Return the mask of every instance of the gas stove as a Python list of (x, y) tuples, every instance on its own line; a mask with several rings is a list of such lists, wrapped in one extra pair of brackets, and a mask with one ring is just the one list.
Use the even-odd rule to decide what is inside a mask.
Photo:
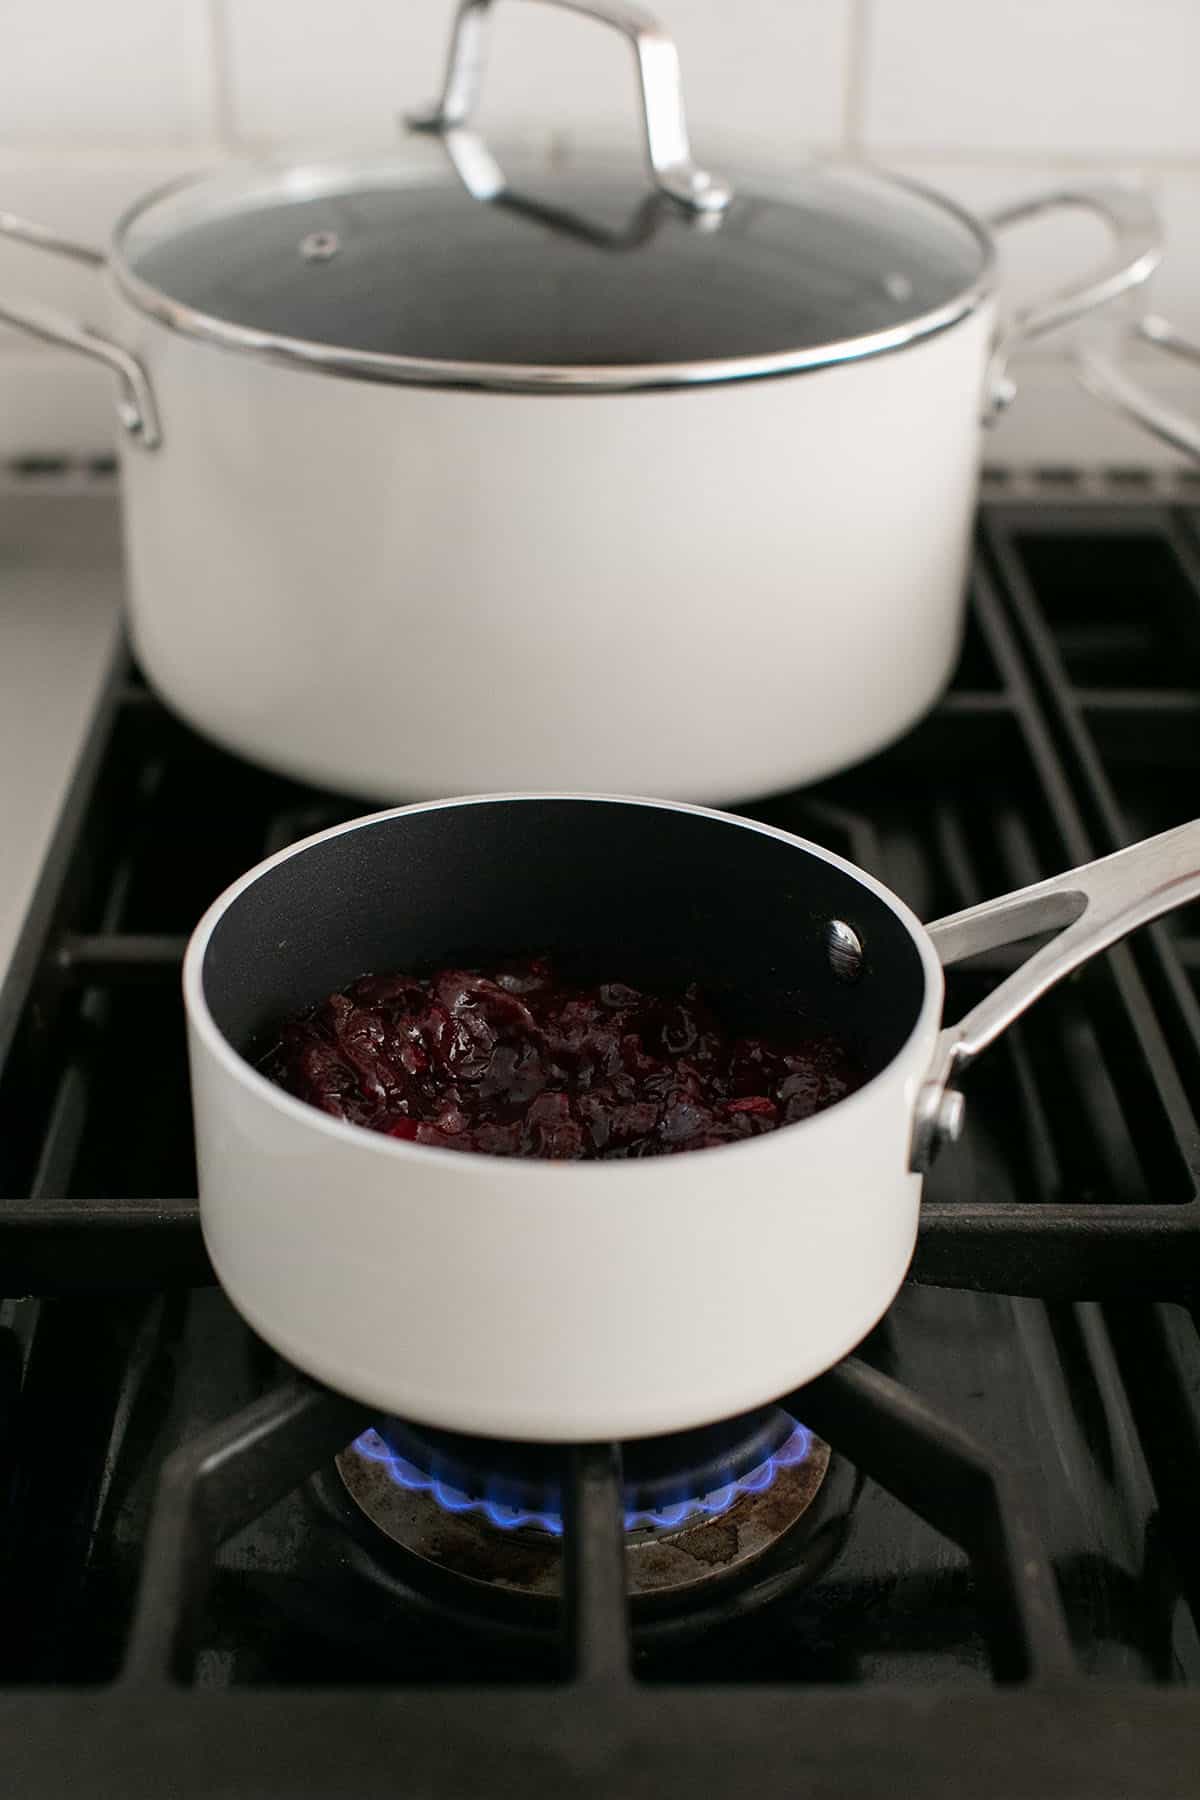
[[(114, 635), (115, 500), (108, 471), (31, 467), (0, 496), (0, 623), (10, 635), (8, 718), (24, 721), (6, 782), (11, 852), (0, 895), (0, 1410), (0, 1757), (11, 1793), (238, 1797), (509, 1794), (684, 1795), (1164, 1797), (1195, 1794), (1200, 1760), (1200, 908), (1143, 931), (1042, 1002), (970, 1076), (967, 1133), (932, 1171), (911, 1277), (882, 1323), (839, 1368), (753, 1416), (649, 1443), (554, 1450), (463, 1437), (385, 1418), (298, 1375), (254, 1337), (214, 1284), (199, 1234), (178, 970), (186, 935), (214, 894), (262, 855), (366, 808), (247, 767), (183, 728), (145, 688)], [(884, 754), (832, 780), (744, 808), (851, 857), (931, 918), (1049, 874), (1200, 813), (1200, 493), (1193, 485), (1045, 470), (1037, 480), (993, 476), (979, 516), (968, 639), (953, 686), (930, 718)], [(1008, 951), (954, 972), (951, 1017), (1012, 966)], [(31, 699), (39, 665), (34, 622), (53, 619), (63, 684)]]

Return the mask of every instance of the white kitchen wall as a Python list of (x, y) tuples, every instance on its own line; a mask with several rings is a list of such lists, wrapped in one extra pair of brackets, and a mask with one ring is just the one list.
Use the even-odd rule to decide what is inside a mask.
[[(694, 144), (710, 164), (779, 165), (816, 150), (869, 158), (920, 178), (980, 210), (1047, 186), (1099, 176), (1144, 180), (1162, 209), (1169, 245), (1154, 304), (1200, 340), (1200, 0), (699, 0), (651, 0), (680, 46)], [(121, 208), (149, 186), (217, 159), (279, 145), (387, 140), (399, 111), (434, 93), (453, 0), (0, 0), (0, 206), (100, 244)], [(527, 138), (634, 139), (636, 122), (628, 52), (616, 38), (588, 21), (539, 6), (498, 6), (482, 124)], [(110, 396), (104, 374), (11, 331), (0, 331), (0, 455), (101, 450), (111, 441)], [(1171, 460), (1076, 389), (1060, 344), (1047, 340), (1024, 362), (1021, 397), (988, 446), (992, 461), (1130, 463)], [(0, 296), (39, 298), (93, 322), (104, 315), (94, 276), (81, 266), (0, 241)], [(1099, 247), (1097, 229), (1080, 216), (1014, 233), (1008, 259), (1016, 295), (1068, 276)], [(1163, 396), (1200, 414), (1200, 381), (1144, 351), (1139, 367)]]

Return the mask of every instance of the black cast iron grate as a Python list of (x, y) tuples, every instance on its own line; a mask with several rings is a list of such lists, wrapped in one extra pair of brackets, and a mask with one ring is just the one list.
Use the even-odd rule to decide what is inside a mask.
[[(409, 1793), (743, 1794), (754, 1786), (808, 1794), (1179, 1795), (1194, 1793), (1200, 1761), (1200, 1562), (1193, 1516), (1200, 1480), (1200, 1124), (1200, 917), (1195, 907), (1141, 934), (1052, 996), (971, 1076), (968, 1134), (931, 1177), (911, 1287), (898, 1303), (901, 1383), (879, 1338), (790, 1403), (875, 1485), (879, 1516), (927, 1521), (950, 1557), (941, 1587), (877, 1589), (927, 1635), (961, 1592), (978, 1649), (885, 1663), (834, 1675), (838, 1631), (861, 1630), (863, 1608), (748, 1621), (771, 1655), (735, 1632), (681, 1661), (646, 1659), (630, 1626), (619, 1543), (619, 1447), (582, 1446), (568, 1457), (564, 1600), (558, 1642), (529, 1658), (502, 1634), (481, 1648), (455, 1624), (421, 1646), (396, 1680), (351, 1657), (319, 1677), (243, 1674), (223, 1592), (248, 1561), (295, 1585), (296, 1559), (273, 1557), (296, 1524), (253, 1536), (370, 1419), (366, 1410), (281, 1369), (213, 1296), (196, 1220), (177, 969), (188, 928), (218, 889), (265, 853), (361, 808), (245, 768), (178, 726), (132, 676), (123, 675), (101, 717), (0, 1011), (0, 1293), (0, 1342), (0, 1743), (13, 1792), (256, 1796)], [(984, 507), (973, 572), (971, 630), (954, 686), (929, 721), (860, 770), (750, 809), (850, 854), (932, 917), (1200, 813), (1200, 531), (1188, 510), (1143, 500), (1106, 508), (1009, 502)], [(1005, 1413), (964, 1421), (977, 1393), (945, 1372), (942, 1336), (922, 1362), (911, 1347), (930, 1318), (994, 1326), (998, 1294), (1026, 1336), (1044, 1334), (1076, 1413), (1106, 1416), (1084, 1436), (1106, 1446), (1098, 1478), (1057, 1443), (1066, 1488), (1085, 1486), (1093, 1562), (1063, 1555), (1057, 1522)], [(1009, 964), (999, 956), (955, 976), (950, 1005), (965, 1004)], [(202, 1364), (205, 1404), (180, 1407), (181, 1369)], [(798, 1629), (832, 1640), (819, 1655), (790, 1641)], [(1123, 1564), (1115, 1518), (1137, 1521)], [(1005, 1345), (987, 1352), (1004, 1380)]]

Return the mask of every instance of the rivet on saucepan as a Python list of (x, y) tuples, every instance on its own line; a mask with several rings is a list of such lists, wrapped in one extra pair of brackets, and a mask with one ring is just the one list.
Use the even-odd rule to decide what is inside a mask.
[(336, 233), (330, 230), (317, 230), (306, 235), (300, 242), (300, 253), (307, 261), (327, 261), (336, 256), (340, 249), (340, 241)]
[(940, 1143), (955, 1143), (961, 1137), (965, 1122), (965, 1097), (958, 1089), (947, 1088), (940, 1098), (934, 1126)]
[(825, 950), (830, 967), (835, 977), (843, 982), (855, 982), (861, 977), (863, 960), (863, 943), (857, 932), (845, 921), (835, 918), (827, 922), (824, 933)]

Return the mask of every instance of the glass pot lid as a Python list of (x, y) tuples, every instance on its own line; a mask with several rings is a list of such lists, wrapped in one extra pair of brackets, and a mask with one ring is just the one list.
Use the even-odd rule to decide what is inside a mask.
[(629, 168), (573, 159), (555, 169), (495, 153), (466, 123), (478, 84), (484, 0), (464, 0), (441, 103), (394, 149), (331, 160), (234, 168), (163, 191), (137, 206), (118, 227), (113, 274), (132, 303), (185, 332), (235, 347), (369, 378), (529, 389), (654, 387), (791, 372), (894, 349), (944, 327), (973, 309), (990, 287), (991, 241), (974, 220), (934, 194), (868, 170), (808, 165), (781, 181), (723, 180), (691, 164), (673, 47), (652, 25), (604, 13), (636, 42), (652, 185)]

